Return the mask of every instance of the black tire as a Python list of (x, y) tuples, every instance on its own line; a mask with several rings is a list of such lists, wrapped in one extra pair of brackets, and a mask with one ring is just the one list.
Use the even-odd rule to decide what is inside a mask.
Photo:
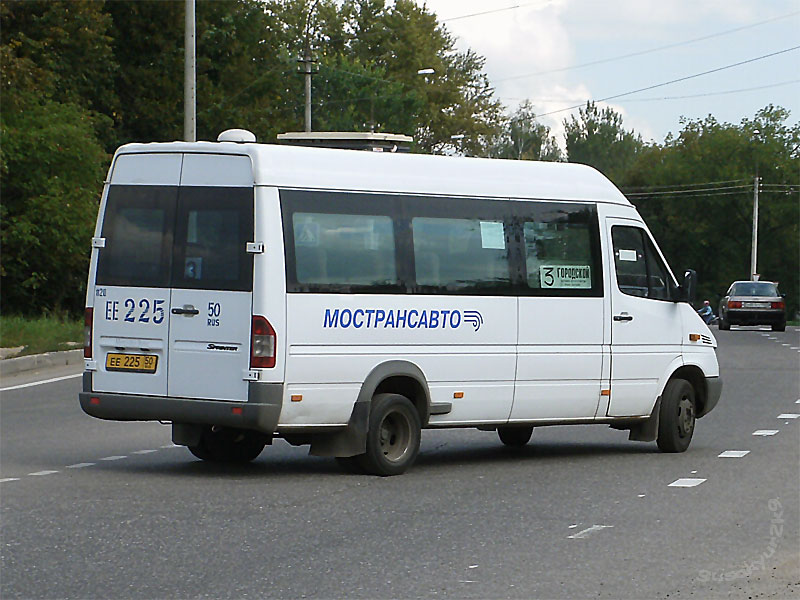
[(228, 428), (206, 427), (203, 431), (198, 446), (188, 446), (191, 453), (202, 460), (212, 462), (237, 463), (247, 463), (252, 461), (261, 453), (266, 444), (266, 439), (263, 434), (253, 431)]
[(786, 323), (784, 322), (780, 324), (776, 324), (772, 325), (772, 331), (776, 331), (781, 332), (785, 331), (786, 327)]
[(414, 462), (418, 454), (421, 437), (421, 425), (419, 416), (414, 406), (406, 397), (395, 394), (379, 394), (374, 397), (371, 405), (365, 453), (354, 457), (357, 462), (366, 473), (383, 476), (399, 475), (406, 471)]
[(682, 379), (673, 379), (668, 382), (661, 400), (657, 440), (658, 448), (663, 452), (675, 453), (684, 451), (689, 447), (695, 426), (696, 420), (696, 404), (694, 387), (687, 381)]
[(512, 447), (521, 447), (526, 445), (532, 436), (533, 430), (533, 426), (505, 426), (496, 428), (500, 440), (504, 445)]
[(720, 317), (718, 321), (718, 326), (720, 330), (730, 330), (730, 323), (727, 321), (722, 317)]

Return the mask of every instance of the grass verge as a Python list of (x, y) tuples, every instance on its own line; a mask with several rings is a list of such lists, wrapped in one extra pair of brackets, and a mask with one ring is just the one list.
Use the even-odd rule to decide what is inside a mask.
[(47, 352), (74, 349), (82, 346), (83, 330), (83, 324), (82, 320), (64, 316), (45, 316), (33, 318), (13, 316), (0, 316), (0, 347), (7, 348), (23, 346), (21, 351), (13, 355), (14, 357)]

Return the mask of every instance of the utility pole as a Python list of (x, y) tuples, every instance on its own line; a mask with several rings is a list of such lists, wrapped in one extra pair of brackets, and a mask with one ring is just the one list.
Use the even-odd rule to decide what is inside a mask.
[(319, 0), (315, 0), (310, 7), (307, 15), (305, 31), (305, 41), (303, 58), (297, 61), (303, 64), (303, 72), (305, 76), (305, 131), (310, 133), (312, 129), (311, 112), (311, 78), (313, 73), (312, 66), (315, 61), (311, 58), (310, 37), (310, 30), (312, 14)]
[(184, 76), (184, 141), (191, 142), (196, 142), (196, 78), (195, 55), (195, 0), (185, 0), (185, 53)]
[(757, 267), (757, 256), (758, 234), (758, 216), (759, 188), (760, 178), (757, 174), (754, 179), (753, 219), (752, 226), (752, 239), (751, 262), (751, 280), (757, 280), (758, 276)]

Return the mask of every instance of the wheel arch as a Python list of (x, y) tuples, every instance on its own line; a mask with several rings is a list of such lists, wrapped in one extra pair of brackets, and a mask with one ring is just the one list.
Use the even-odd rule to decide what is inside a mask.
[(398, 360), (389, 360), (375, 366), (364, 379), (357, 397), (346, 428), (333, 434), (313, 435), (310, 453), (314, 455), (345, 457), (358, 455), (365, 452), (372, 400), (375, 395), (381, 393), (392, 393), (405, 396), (411, 401), (418, 413), (423, 428), (428, 425), (431, 404), (430, 393), (426, 377), (417, 365), (408, 361)]
[(692, 386), (695, 392), (696, 412), (698, 417), (702, 416), (706, 413), (705, 408), (707, 403), (708, 395), (706, 376), (700, 367), (696, 365), (683, 365), (673, 372), (668, 379), (668, 382), (674, 379), (683, 379), (689, 382)]

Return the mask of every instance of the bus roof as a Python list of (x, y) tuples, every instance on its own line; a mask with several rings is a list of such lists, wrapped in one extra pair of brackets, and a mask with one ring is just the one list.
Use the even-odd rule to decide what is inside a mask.
[(491, 198), (528, 198), (603, 202), (630, 205), (626, 197), (603, 175), (592, 167), (580, 164), (378, 152), (287, 146), (270, 144), (218, 142), (172, 142), (166, 143), (128, 144), (118, 149), (117, 154), (148, 153), (203, 153), (248, 155), (252, 160), (255, 184), (288, 188), (459, 196), (475, 196)]

